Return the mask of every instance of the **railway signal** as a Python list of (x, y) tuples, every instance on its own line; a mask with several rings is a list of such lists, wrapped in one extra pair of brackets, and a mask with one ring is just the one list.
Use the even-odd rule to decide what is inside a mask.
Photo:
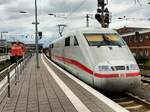
[(39, 40), (42, 39), (42, 32), (38, 32), (39, 38)]
[(108, 3), (108, 0), (98, 0), (98, 5), (97, 14), (96, 12), (95, 17), (99, 23), (100, 23), (103, 28), (108, 28), (109, 27), (110, 19), (110, 13), (107, 7), (106, 9), (105, 7)]

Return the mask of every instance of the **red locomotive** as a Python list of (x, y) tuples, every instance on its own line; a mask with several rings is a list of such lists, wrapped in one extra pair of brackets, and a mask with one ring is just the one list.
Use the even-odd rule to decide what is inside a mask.
[(11, 47), (10, 54), (10, 58), (12, 62), (14, 62), (20, 59), (24, 56), (26, 51), (25, 46), (23, 43), (19, 42), (13, 42)]

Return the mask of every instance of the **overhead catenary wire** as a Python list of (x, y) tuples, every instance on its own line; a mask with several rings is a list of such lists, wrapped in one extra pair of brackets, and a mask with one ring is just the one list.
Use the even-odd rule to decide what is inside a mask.
[(68, 14), (67, 18), (66, 16), (67, 19), (77, 11), (82, 7), (87, 0), (83, 0), (77, 7), (73, 9), (74, 10), (69, 13), (71, 14)]
[[(73, 15), (85, 4), (87, 0), (84, 0), (79, 3), (81, 4), (79, 4), (67, 15), (66, 20), (66, 24), (70, 24), (71, 22), (72, 21), (68, 19), (71, 17), (73, 16), (71, 15)], [(83, 16), (83, 19), (86, 19), (84, 17), (86, 16)]]
[(140, 1), (141, 0), (134, 0), (136, 5), (137, 2), (141, 7), (142, 5)]
[[(87, 0), (83, 0), (80, 3), (78, 3), (78, 5), (76, 5), (76, 7), (74, 9), (69, 9), (70, 8), (66, 9), (67, 8), (65, 5), (67, 5), (66, 0), (63, 0), (63, 3), (64, 5), (63, 6), (65, 6), (65, 7), (61, 7), (63, 8), (66, 9), (66, 12), (65, 13), (67, 16), (66, 16), (67, 17), (61, 18), (61, 20), (59, 19), (59, 23), (68, 24), (71, 22), (70, 17), (72, 17), (73, 14), (75, 14), (84, 5)], [(58, 17), (57, 15), (56, 17)], [(82, 18), (85, 19), (85, 18)], [(83, 16), (83, 17), (85, 17)], [(68, 13), (68, 14), (67, 13)], [(60, 18), (60, 17), (59, 17)]]

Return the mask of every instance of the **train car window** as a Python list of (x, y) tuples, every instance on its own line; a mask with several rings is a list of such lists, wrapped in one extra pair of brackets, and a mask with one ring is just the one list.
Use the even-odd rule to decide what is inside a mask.
[(105, 39), (109, 40), (110, 41), (119, 41), (120, 39), (120, 37), (116, 35), (106, 35)]
[(141, 34), (139, 37), (139, 42), (143, 42), (143, 36)]
[(144, 56), (149, 56), (149, 52), (148, 49), (144, 49)]
[(70, 37), (66, 37), (68, 38), (65, 38), (65, 46), (70, 46)]
[(76, 36), (74, 36), (74, 46), (79, 46)]
[(148, 34), (146, 34), (144, 35), (145, 39), (149, 39), (149, 38)]
[(128, 43), (129, 41), (129, 36), (128, 38), (127, 36), (125, 41)]
[(124, 41), (128, 42), (128, 37), (122, 37)]
[(98, 35), (94, 34), (88, 35), (90, 34), (86, 35), (85, 34), (86, 40), (87, 40), (89, 45), (91, 46), (95, 46), (100, 45), (98, 43), (103, 41), (103, 39), (102, 35), (100, 35), (96, 34)]
[(111, 46), (109, 45), (114, 46), (120, 46), (121, 48), (121, 46), (126, 44), (120, 36), (116, 34), (86, 34), (84, 35), (86, 39), (88, 42), (89, 46)]
[(102, 35), (87, 35), (86, 38), (88, 41), (91, 41), (95, 42), (99, 41), (103, 41), (103, 39)]
[(132, 37), (134, 38), (134, 43), (138, 42), (137, 41), (137, 37), (136, 36)]
[(129, 43), (133, 42), (132, 41), (132, 37), (130, 35), (129, 37)]

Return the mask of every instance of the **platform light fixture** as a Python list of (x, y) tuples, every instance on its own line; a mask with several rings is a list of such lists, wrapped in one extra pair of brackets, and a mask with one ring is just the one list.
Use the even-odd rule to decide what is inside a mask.
[(19, 11), (19, 13), (28, 13), (25, 11)]
[(48, 15), (56, 17), (56, 14), (50, 13)]

